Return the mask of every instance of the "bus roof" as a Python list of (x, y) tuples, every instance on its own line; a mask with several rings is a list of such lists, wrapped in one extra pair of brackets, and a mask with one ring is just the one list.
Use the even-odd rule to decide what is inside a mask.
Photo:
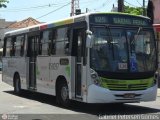
[(134, 16), (143, 18), (148, 19), (149, 19), (148, 17), (136, 15), (126, 13), (114, 12), (90, 12), (92, 13), (87, 13), (83, 14), (70, 17), (68, 17), (68, 18), (55, 21), (49, 22), (44, 23), (28, 27), (15, 30), (10, 31), (5, 33), (5, 36), (15, 35), (17, 34), (21, 34), (34, 31), (38, 30), (42, 30), (48, 28), (50, 28), (58, 26), (70, 24), (76, 22), (76, 19), (80, 18), (84, 18), (83, 19), (79, 19), (79, 21), (80, 21), (84, 20), (83, 21), (87, 18), (85, 17), (90, 15), (97, 14), (106, 14), (121, 15)]

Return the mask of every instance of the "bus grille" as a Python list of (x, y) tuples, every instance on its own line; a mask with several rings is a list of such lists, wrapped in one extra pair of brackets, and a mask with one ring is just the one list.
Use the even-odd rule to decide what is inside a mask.
[(144, 90), (152, 86), (153, 86), (154, 82), (153, 76), (152, 78), (145, 79), (129, 80), (120, 80), (112, 79), (102, 78), (101, 76), (101, 87), (103, 87), (109, 89), (109, 90), (128, 91), (140, 90)]
[(148, 84), (107, 84), (108, 89), (113, 90), (144, 90), (148, 88)]

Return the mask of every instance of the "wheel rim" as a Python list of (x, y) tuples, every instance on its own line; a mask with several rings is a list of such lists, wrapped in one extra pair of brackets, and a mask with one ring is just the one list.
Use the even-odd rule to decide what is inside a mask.
[(68, 97), (68, 90), (66, 86), (65, 86), (63, 87), (62, 87), (61, 92), (61, 96), (64, 102), (65, 101), (66, 101)]

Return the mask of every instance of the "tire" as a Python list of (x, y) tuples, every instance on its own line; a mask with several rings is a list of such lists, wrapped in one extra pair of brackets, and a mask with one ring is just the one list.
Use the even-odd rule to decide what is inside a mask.
[(56, 96), (56, 100), (58, 104), (64, 107), (69, 107), (70, 103), (69, 96), (69, 92), (67, 84), (64, 82), (60, 82), (57, 87), (58, 87)]
[(21, 93), (21, 90), (20, 77), (17, 75), (15, 75), (14, 80), (14, 93), (18, 95), (22, 94)]

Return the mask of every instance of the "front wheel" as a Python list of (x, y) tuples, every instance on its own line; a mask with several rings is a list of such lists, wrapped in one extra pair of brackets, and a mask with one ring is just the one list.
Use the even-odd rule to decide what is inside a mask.
[(20, 95), (21, 91), (21, 89), (20, 78), (17, 74), (14, 78), (14, 92), (19, 95)]
[(68, 107), (70, 103), (69, 96), (69, 92), (67, 84), (64, 82), (60, 82), (62, 83), (59, 83), (56, 96), (57, 103), (58, 103), (63, 106), (66, 107)]

